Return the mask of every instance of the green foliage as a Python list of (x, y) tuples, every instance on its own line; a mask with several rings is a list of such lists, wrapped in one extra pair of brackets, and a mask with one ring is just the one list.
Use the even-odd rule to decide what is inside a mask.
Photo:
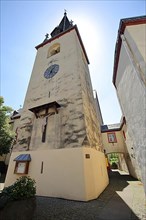
[(112, 169), (118, 169), (117, 163), (115, 162), (113, 162), (111, 166)]
[(2, 98), (0, 95), (0, 155), (6, 154), (9, 153), (9, 152), (14, 135), (14, 134), (11, 129), (10, 124), (9, 125), (10, 118), (9, 116), (12, 111), (12, 108), (11, 108), (7, 106), (3, 106), (4, 102), (3, 96)]
[(36, 192), (35, 180), (34, 180), (27, 176), (23, 176), (16, 180), (16, 182), (14, 184), (8, 187), (5, 187), (2, 192), (2, 195), (8, 197), (10, 198), (8, 199), (15, 200), (21, 200), (30, 198), (35, 196)]
[(109, 161), (111, 163), (109, 164), (118, 163), (119, 159), (118, 154), (116, 153), (111, 153), (109, 157)]

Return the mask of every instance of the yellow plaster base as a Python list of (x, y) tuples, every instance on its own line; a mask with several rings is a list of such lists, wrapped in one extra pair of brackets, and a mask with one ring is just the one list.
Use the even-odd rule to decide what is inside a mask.
[[(10, 161), (6, 179), (5, 186), (8, 186), (15, 182), (15, 180), (22, 175), (14, 174), (15, 163), (14, 159), (21, 154), (30, 154), (32, 159), (30, 163), (28, 175), (36, 181), (37, 195), (43, 196), (63, 198), (73, 200), (86, 201), (94, 199), (98, 197), (106, 187), (109, 182), (104, 154), (103, 153), (91, 148), (85, 148), (73, 148), (54, 150), (31, 151), (19, 152), (14, 152), (12, 153)], [(42, 168), (42, 161), (43, 163), (43, 171)]]

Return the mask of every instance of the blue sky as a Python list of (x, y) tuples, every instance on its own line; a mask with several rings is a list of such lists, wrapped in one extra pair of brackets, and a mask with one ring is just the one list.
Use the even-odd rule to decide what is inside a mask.
[(44, 39), (46, 33), (50, 33), (60, 22), (66, 9), (69, 20), (74, 20), (73, 24), (77, 24), (80, 33), (89, 58), (90, 63), (89, 67), (93, 88), (97, 91), (103, 117), (104, 122), (105, 124), (118, 123), (121, 117), (121, 112), (115, 90), (112, 81), (115, 45), (119, 26), (120, 19), (125, 18), (145, 15), (146, 1), (144, 0), (120, 0), (122, 1), (114, 0), (76, 1), (27, 1), (1, 0), (1, 27), (0, 50), (1, 54), (0, 65), (0, 95), (4, 97), (5, 105), (11, 106), (15, 110), (19, 109), (23, 104), (33, 66), (36, 54), (35, 46), (41, 43)]

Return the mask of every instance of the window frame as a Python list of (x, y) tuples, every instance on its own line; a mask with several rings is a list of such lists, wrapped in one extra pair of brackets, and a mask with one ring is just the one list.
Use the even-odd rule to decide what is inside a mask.
[(56, 54), (60, 53), (60, 43), (56, 43), (51, 46), (50, 47), (48, 50), (47, 57), (48, 58), (55, 55)]
[[(107, 134), (109, 144), (110, 143), (117, 143), (116, 133), (114, 132), (108, 132)], [(112, 135), (113, 140), (112, 141), (110, 136)]]

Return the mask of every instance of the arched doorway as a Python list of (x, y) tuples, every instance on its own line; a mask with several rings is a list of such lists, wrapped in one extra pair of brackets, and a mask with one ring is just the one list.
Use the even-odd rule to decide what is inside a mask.
[(110, 166), (110, 169), (118, 169), (122, 171), (124, 171), (129, 174), (128, 166), (127, 165), (124, 154), (123, 152), (111, 152), (106, 154), (107, 156), (108, 162)]

